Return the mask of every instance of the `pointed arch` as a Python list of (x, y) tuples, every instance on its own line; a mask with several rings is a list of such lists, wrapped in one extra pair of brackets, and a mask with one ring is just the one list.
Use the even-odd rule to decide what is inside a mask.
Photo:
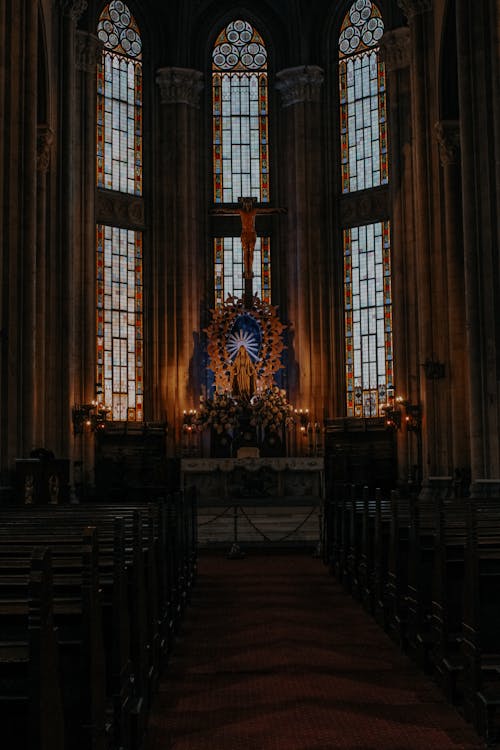
[(369, 0), (355, 0), (346, 14), (339, 34), (339, 90), (340, 94), (342, 187), (344, 193), (375, 187), (388, 182), (387, 118), (385, 64), (379, 60), (378, 45), (384, 31), (384, 23), (377, 5)]

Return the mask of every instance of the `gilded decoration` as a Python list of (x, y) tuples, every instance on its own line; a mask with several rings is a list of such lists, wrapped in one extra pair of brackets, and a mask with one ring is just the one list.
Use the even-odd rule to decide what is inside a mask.
[[(273, 375), (282, 367), (281, 358), (284, 347), (282, 336), (285, 327), (278, 318), (277, 307), (263, 302), (255, 295), (252, 306), (246, 308), (243, 300), (229, 296), (223, 306), (213, 309), (211, 323), (205, 331), (208, 339), (207, 351), (210, 359), (210, 367), (215, 377), (215, 389), (219, 392), (234, 392), (239, 389), (245, 392), (240, 394), (246, 398), (253, 396), (253, 392), (271, 388), (273, 384)], [(245, 371), (248, 378), (249, 384), (245, 381)], [(241, 348), (245, 348), (245, 354), (241, 353)]]

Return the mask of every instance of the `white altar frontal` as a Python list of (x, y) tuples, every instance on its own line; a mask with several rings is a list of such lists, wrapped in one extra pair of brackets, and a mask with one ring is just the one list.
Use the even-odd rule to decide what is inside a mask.
[(322, 457), (248, 457), (244, 458), (186, 458), (181, 460), (181, 482), (185, 490), (195, 487), (198, 503), (198, 542), (201, 548), (214, 547), (225, 547), (236, 542), (244, 546), (276, 545), (285, 546), (305, 546), (316, 547), (321, 542), (324, 489), (324, 461)]

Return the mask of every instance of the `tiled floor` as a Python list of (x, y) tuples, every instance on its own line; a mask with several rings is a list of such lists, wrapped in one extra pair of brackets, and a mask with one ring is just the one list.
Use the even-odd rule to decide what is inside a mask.
[(213, 554), (200, 558), (198, 582), (175, 650), (153, 706), (146, 750), (369, 750), (478, 750), (483, 744), (454, 708), (448, 705), (432, 682), (424, 677), (356, 603), (344, 593), (320, 561), (303, 554), (248, 557), (242, 560), (229, 560)]

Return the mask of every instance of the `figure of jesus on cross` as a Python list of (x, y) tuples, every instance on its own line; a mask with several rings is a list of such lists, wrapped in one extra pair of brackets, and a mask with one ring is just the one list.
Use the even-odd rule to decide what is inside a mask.
[(252, 299), (253, 293), (252, 287), (253, 271), (253, 260), (256, 241), (257, 237), (255, 225), (255, 217), (259, 214), (267, 214), (286, 213), (286, 209), (257, 206), (257, 199), (254, 197), (238, 197), (239, 208), (227, 208), (213, 209), (211, 213), (215, 215), (227, 216), (232, 215), (239, 215), (241, 220), (241, 241), (243, 253), (244, 274), (245, 284), (245, 298), (247, 302)]

